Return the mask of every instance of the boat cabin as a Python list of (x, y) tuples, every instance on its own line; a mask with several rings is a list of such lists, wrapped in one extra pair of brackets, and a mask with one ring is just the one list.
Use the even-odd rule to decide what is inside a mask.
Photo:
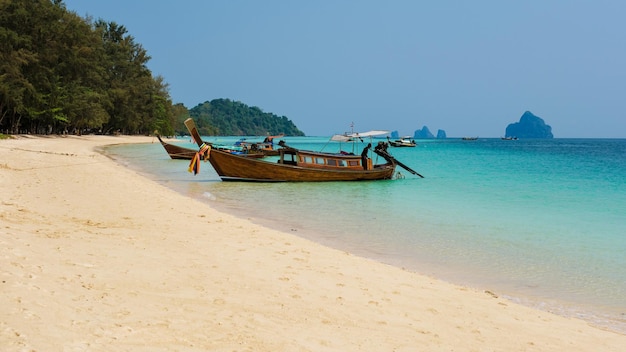
[[(359, 156), (351, 154), (342, 154), (322, 153), (298, 150), (298, 151), (287, 148), (281, 149), (279, 163), (311, 168), (336, 169), (358, 169), (363, 170), (362, 158)], [(372, 167), (371, 159), (367, 158), (367, 166), (366, 170), (370, 170)]]

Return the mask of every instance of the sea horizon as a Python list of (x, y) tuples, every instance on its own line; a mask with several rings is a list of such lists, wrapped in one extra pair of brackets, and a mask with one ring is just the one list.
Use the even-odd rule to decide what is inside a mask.
[[(181, 193), (208, 203), (216, 208), (263, 225), (292, 233), (319, 243), (460, 285), (488, 290), (513, 301), (562, 315), (585, 319), (595, 325), (626, 334), (626, 275), (622, 269), (626, 264), (626, 215), (620, 210), (626, 208), (626, 139), (608, 138), (557, 138), (546, 140), (506, 140), (479, 137), (477, 141), (463, 141), (455, 138), (419, 140), (417, 148), (389, 148), (396, 158), (426, 177), (421, 179), (398, 168), (402, 178), (387, 181), (315, 183), (241, 183), (221, 182), (208, 163), (202, 163), (200, 175), (194, 176), (187, 172), (187, 161), (170, 160), (159, 143), (108, 147), (107, 152), (120, 162)], [(289, 145), (304, 149), (333, 151), (327, 137), (283, 137)], [(209, 142), (231, 143), (241, 137), (206, 137)], [(194, 147), (185, 137), (179, 141), (180, 146)]]

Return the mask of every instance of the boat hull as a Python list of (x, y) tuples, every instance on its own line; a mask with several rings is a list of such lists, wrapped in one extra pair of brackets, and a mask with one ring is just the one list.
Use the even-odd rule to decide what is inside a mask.
[(358, 181), (391, 179), (394, 173), (395, 165), (387, 164), (377, 166), (370, 170), (340, 169), (325, 169), (300, 166), (247, 158), (230, 154), (217, 150), (211, 150), (209, 154), (209, 161), (217, 173), (223, 181), (273, 182), (320, 182), (343, 181)]
[(161, 139), (160, 135), (156, 135), (159, 141), (166, 151), (171, 159), (182, 160), (190, 160), (193, 158), (197, 151), (187, 148), (182, 147), (167, 143)]
[(391, 141), (393, 142), (389, 142), (392, 147), (416, 147), (416, 145), (415, 143), (411, 143), (397, 142)]
[[(197, 151), (192, 149), (181, 147), (176, 145), (170, 144), (162, 140), (158, 134), (157, 137), (171, 159), (180, 160), (191, 160), (196, 155)], [(239, 155), (243, 157), (250, 158), (264, 158), (267, 154), (263, 152), (259, 151), (251, 151), (244, 153), (243, 152), (229, 151), (231, 153)]]

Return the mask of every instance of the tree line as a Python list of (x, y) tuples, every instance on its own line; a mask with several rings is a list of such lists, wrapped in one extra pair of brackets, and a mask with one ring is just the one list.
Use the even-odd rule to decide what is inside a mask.
[(168, 134), (173, 132), (174, 112), (167, 85), (161, 77), (154, 77), (146, 65), (150, 58), (144, 48), (129, 35), (125, 27), (116, 23), (82, 18), (67, 9), (62, 0), (0, 0), (0, 130), (10, 133), (80, 133), (84, 131), (107, 133), (142, 134), (158, 129)]
[[(68, 10), (62, 0), (0, 0), (0, 133), (15, 133), (50, 134), (54, 133), (149, 134), (156, 131), (162, 135), (187, 134), (183, 122), (191, 113), (183, 104), (173, 104), (168, 89), (168, 85), (161, 76), (154, 77), (147, 67), (150, 57), (145, 49), (131, 36), (123, 25), (98, 19), (83, 18)], [(225, 99), (218, 99), (200, 105), (195, 109), (201, 118), (200, 124), (211, 134), (250, 135), (264, 135), (268, 133), (303, 134), (287, 118), (265, 113), (258, 108)]]

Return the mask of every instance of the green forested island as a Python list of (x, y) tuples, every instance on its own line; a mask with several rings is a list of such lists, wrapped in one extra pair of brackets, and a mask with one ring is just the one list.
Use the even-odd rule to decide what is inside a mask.
[(293, 136), (303, 136), (304, 134), (285, 116), (280, 117), (270, 113), (266, 113), (257, 107), (250, 107), (240, 102), (232, 101), (228, 99), (216, 99), (199, 105), (189, 110), (189, 116), (195, 120), (199, 130), (202, 135), (209, 135), (248, 136), (255, 135), (259, 136), (283, 134)]
[(62, 0), (0, 0), (0, 133), (15, 134), (19, 133), (46, 134), (60, 133), (145, 134), (157, 132), (164, 135), (187, 132), (182, 123), (189, 116), (196, 118), (204, 134), (262, 135), (283, 133), (289, 135), (303, 135), (286, 117), (263, 112), (258, 108), (225, 99), (218, 99), (201, 104), (189, 111), (184, 105), (173, 103), (168, 90), (168, 85), (161, 76), (154, 77), (147, 67), (150, 57), (145, 49), (129, 34), (123, 25), (98, 19), (83, 18), (68, 10)]

